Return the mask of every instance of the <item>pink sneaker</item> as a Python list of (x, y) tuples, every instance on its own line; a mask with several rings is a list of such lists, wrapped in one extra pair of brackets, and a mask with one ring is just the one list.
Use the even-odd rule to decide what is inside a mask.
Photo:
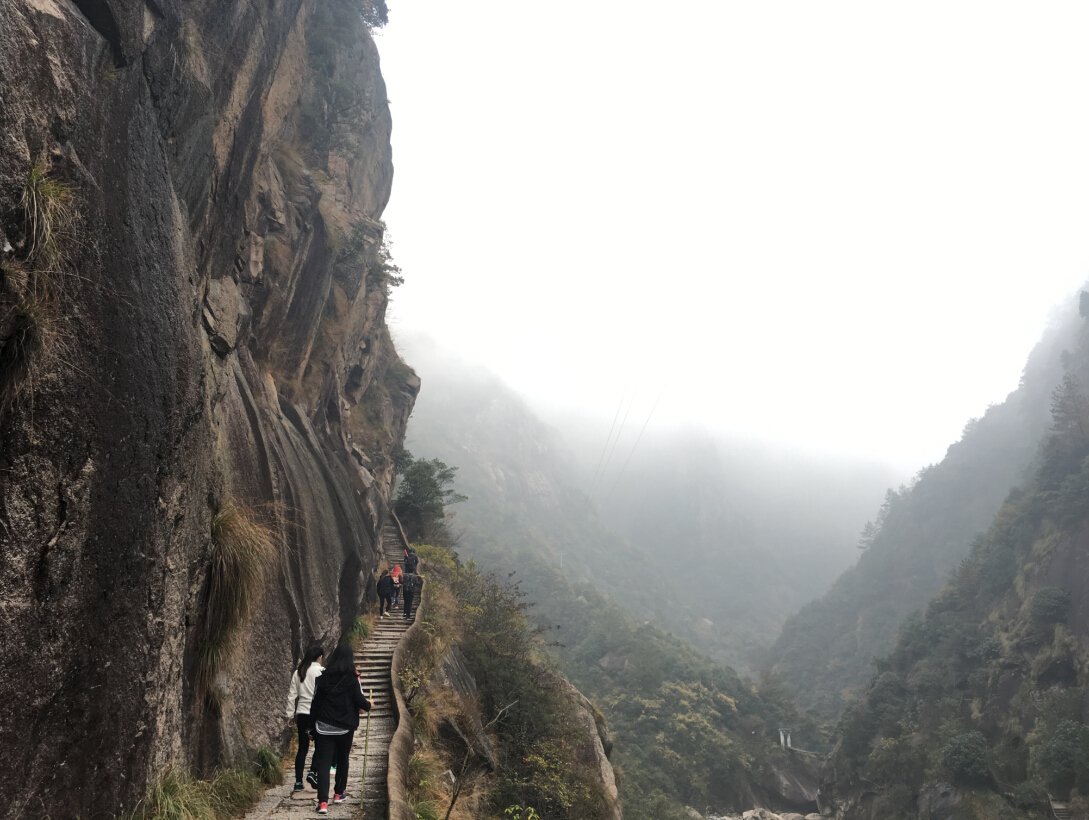
[(345, 801), (347, 797), (347, 792), (339, 794), (334, 794), (332, 802), (336, 805)]
[(328, 802), (322, 802), (318, 804), (317, 813), (320, 814), (328, 814)]

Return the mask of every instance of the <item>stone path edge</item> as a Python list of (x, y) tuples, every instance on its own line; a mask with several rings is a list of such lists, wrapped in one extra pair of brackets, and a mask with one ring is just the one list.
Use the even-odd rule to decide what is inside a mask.
[(406, 703), (400, 676), (405, 663), (405, 646), (416, 631), (422, 627), (426, 600), (423, 594), (426, 580), (421, 577), (424, 585), (419, 592), (420, 602), (416, 609), (414, 624), (403, 634), (394, 652), (391, 670), (392, 684), (397, 721), (397, 728), (389, 744), (387, 784), (388, 796), (388, 820), (416, 820), (416, 814), (408, 802), (405, 786), (408, 763), (415, 751), (415, 744), (413, 720)]

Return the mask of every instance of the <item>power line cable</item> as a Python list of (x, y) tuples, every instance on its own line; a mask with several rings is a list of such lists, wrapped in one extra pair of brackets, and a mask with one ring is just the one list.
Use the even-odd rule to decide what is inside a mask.
[(623, 430), (637, 394), (637, 387), (629, 402), (616, 437), (609, 452), (602, 470), (602, 481), (603, 481), (609, 465), (614, 454)]
[(626, 385), (623, 392), (610, 427), (610, 429), (591, 482), (587, 491), (587, 506), (589, 506), (590, 498), (597, 481), (601, 466), (614, 429), (626, 396), (627, 390), (629, 385)]
[(643, 434), (664, 392), (659, 395), (651, 409), (637, 439), (613, 485), (601, 506), (601, 510), (604, 510), (623, 474), (642, 437)]

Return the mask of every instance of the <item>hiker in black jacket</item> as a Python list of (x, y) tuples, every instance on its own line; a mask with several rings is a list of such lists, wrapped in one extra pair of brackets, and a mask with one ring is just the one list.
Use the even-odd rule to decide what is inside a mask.
[(392, 608), (391, 601), (394, 590), (394, 581), (388, 570), (383, 570), (377, 582), (377, 592), (380, 603), (380, 617), (385, 617)]
[(333, 799), (334, 804), (344, 802), (348, 773), (349, 757), (354, 731), (359, 727), (359, 710), (370, 711), (371, 704), (364, 695), (354, 665), (354, 653), (350, 644), (342, 643), (332, 653), (322, 675), (318, 677), (311, 706), (312, 725), (315, 736), (315, 751), (312, 765), (316, 771), (318, 782), (318, 814), (326, 814), (328, 810), (330, 767), (335, 761), (336, 771)]
[(403, 587), (403, 616), (405, 620), (413, 620), (412, 611), (413, 602), (422, 586), (422, 581), (418, 575), (413, 574), (409, 574), (405, 576)]

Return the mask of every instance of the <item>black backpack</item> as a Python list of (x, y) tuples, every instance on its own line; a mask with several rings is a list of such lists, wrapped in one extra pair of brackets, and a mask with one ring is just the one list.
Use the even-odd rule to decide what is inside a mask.
[(410, 552), (406, 555), (405, 562), (405, 570), (406, 574), (414, 574), (418, 566), (419, 558), (415, 552)]

